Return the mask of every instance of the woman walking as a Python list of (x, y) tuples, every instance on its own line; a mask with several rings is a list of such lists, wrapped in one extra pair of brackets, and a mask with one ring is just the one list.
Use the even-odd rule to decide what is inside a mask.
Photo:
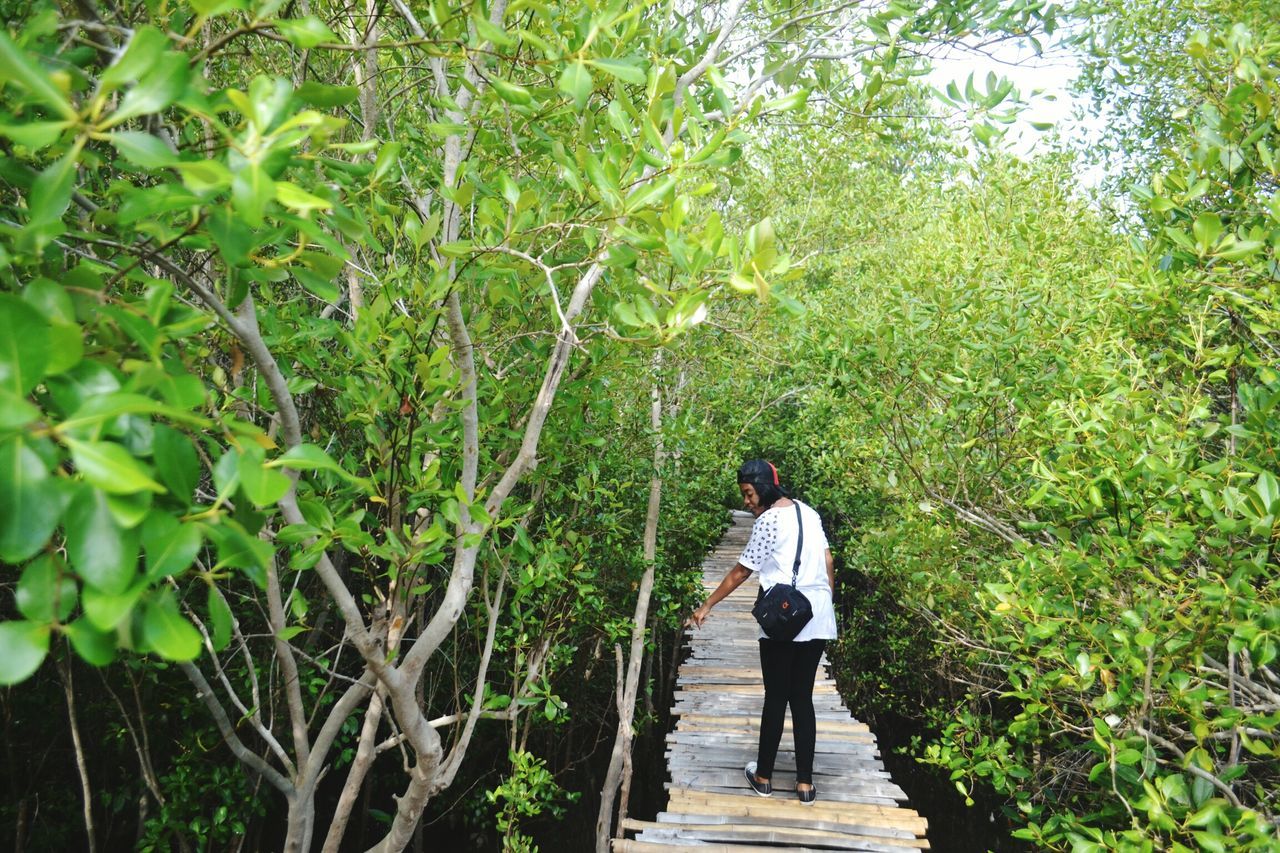
[(756, 518), (751, 536), (737, 563), (690, 619), (700, 629), (714, 606), (739, 586), (756, 570), (764, 592), (779, 583), (791, 584), (797, 559), (796, 586), (810, 601), (814, 617), (792, 641), (773, 640), (760, 631), (760, 658), (765, 690), (757, 758), (743, 769), (748, 784), (760, 797), (772, 795), (771, 779), (788, 705), (792, 716), (796, 766), (796, 793), (801, 804), (811, 805), (818, 795), (812, 779), (816, 734), (816, 720), (812, 696), (817, 667), (827, 641), (836, 637), (832, 592), (834, 588), (834, 564), (818, 513), (784, 494), (774, 465), (764, 460), (749, 460), (740, 467), (737, 478), (745, 507)]

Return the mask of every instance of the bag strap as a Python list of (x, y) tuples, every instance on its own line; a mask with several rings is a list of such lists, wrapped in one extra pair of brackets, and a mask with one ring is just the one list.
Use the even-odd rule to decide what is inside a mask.
[(793, 567), (793, 575), (791, 585), (794, 589), (797, 585), (802, 552), (803, 538), (803, 527), (801, 517), (800, 505), (798, 501), (793, 501), (796, 510), (798, 530), (798, 540)]

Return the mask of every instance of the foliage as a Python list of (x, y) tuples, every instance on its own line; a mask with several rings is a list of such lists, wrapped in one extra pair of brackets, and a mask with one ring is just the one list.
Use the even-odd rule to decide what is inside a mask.
[[(837, 525), (847, 608), (837, 660), (857, 668), (841, 677), (866, 711), (926, 708), (940, 735), (920, 757), (949, 773), (964, 796), (983, 784), (1007, 797), (1026, 826), (1017, 834), (1048, 849), (1272, 847), (1275, 843), (1277, 574), (1274, 553), (1274, 283), (1276, 279), (1275, 50), (1274, 34), (1231, 26), (1192, 35), (1187, 46), (1198, 100), (1167, 125), (1178, 148), (1163, 155), (1166, 170), (1137, 192), (1143, 234), (1128, 245), (1075, 193), (1070, 161), (1057, 154), (1024, 165), (1000, 156), (899, 167), (857, 123), (825, 146), (824, 172), (857, 176), (834, 185), (806, 173), (806, 156), (777, 150), (760, 153), (760, 186), (746, 194), (746, 217), (768, 207), (795, 256), (808, 259), (799, 316), (759, 327), (756, 399), (787, 399), (749, 439), (784, 461)], [(937, 130), (921, 122), (919, 148)]]
[(166, 793), (166, 802), (160, 806), (156, 815), (147, 820), (136, 846), (142, 852), (169, 850), (185, 844), (196, 850), (226, 849), (245, 836), (249, 821), (266, 813), (264, 805), (255, 795), (254, 787), (238, 769), (219, 762), (205, 767), (208, 757), (185, 752), (175, 763), (174, 769), (159, 779), (161, 787)]
[(1094, 162), (1104, 165), (1110, 190), (1124, 196), (1145, 176), (1167, 168), (1169, 154), (1177, 148), (1189, 105), (1198, 101), (1205, 86), (1215, 84), (1185, 48), (1196, 32), (1227, 32), (1236, 22), (1260, 33), (1274, 17), (1270, 4), (1256, 0), (1216, 0), (1212, 3), (1198, 3), (1185, 0), (1149, 0), (1137, 3), (1108, 0), (1081, 0), (1070, 9), (1070, 17), (1083, 23), (1068, 40), (1080, 60), (1081, 72), (1074, 87), (1091, 101), (1093, 113), (1102, 119), (1100, 130), (1082, 154)]
[(520, 818), (536, 816), (545, 811), (558, 818), (565, 810), (556, 801), (563, 796), (571, 802), (581, 795), (576, 793), (567, 794), (556, 784), (552, 775), (546, 768), (544, 762), (521, 750), (510, 755), (511, 772), (498, 787), (486, 792), (486, 797), (490, 803), (501, 805), (497, 820), (497, 828), (503, 835), (503, 850), (512, 853), (523, 851), (534, 853), (539, 849), (529, 838), (518, 830)]

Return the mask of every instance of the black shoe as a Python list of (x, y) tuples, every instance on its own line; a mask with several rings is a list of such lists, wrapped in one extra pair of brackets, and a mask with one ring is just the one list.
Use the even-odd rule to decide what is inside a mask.
[(744, 769), (744, 775), (749, 785), (756, 794), (763, 797), (770, 797), (772, 793), (771, 782), (758, 782), (755, 772), (757, 767), (757, 763), (753, 761), (748, 763)]
[(797, 788), (797, 796), (801, 805), (810, 806), (815, 804), (817, 792), (816, 787), (811, 786), (808, 790), (800, 790)]

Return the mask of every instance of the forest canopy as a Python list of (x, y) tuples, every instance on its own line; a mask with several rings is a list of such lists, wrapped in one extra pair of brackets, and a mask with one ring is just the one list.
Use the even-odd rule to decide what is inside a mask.
[[(0, 670), (7, 777), (0, 822), (14, 849), (422, 849), (445, 830), (465, 849), (531, 850), (547, 838), (603, 851), (630, 802), (632, 767), (661, 741), (682, 623), (698, 600), (698, 564), (727, 524), (738, 460), (767, 455), (831, 528), (842, 636), (830, 654), (847, 699), (860, 717), (908, 716), (927, 731), (910, 749), (961, 794), (1003, 802), (1014, 836), (1046, 850), (1275, 848), (1280, 812), (1280, 580), (1277, 575), (1280, 221), (1280, 25), (1264, 0), (770, 2), (610, 3), (218, 0), (0, 3)], [(1053, 129), (1018, 156), (1001, 141), (1027, 99), (1016, 69), (932, 90), (931, 57), (986, 54), (1008, 45), (1072, 57), (1077, 98), (1099, 129), (1086, 143)]]

